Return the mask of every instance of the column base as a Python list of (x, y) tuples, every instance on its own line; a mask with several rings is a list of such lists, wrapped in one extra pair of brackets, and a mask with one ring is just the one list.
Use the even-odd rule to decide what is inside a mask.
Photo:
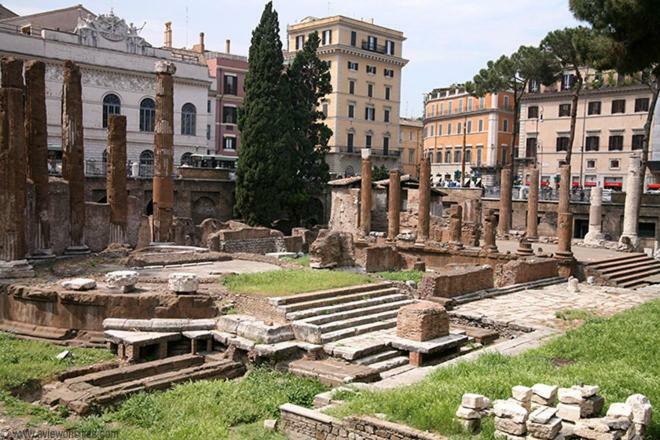
[(585, 244), (596, 245), (601, 245), (601, 242), (605, 241), (605, 235), (599, 231), (597, 232), (596, 232), (588, 231), (584, 238), (584, 242)]
[(64, 252), (64, 255), (69, 256), (89, 255), (91, 251), (86, 245), (78, 245), (74, 246), (68, 246)]
[(537, 236), (526, 236), (527, 241), (532, 242), (537, 242), (539, 241), (539, 237)]
[(625, 235), (621, 235), (619, 239), (619, 245), (623, 247), (624, 245), (628, 250), (633, 251), (637, 250), (640, 246), (640, 241), (639, 236), (631, 234), (627, 234)]
[(52, 249), (38, 249), (32, 252), (32, 254), (28, 256), (28, 260), (30, 261), (35, 260), (33, 261), (38, 261), (51, 260), (56, 258), (55, 254), (53, 253)]
[(450, 249), (455, 250), (461, 250), (464, 248), (463, 243), (453, 241), (455, 242), (449, 242), (449, 245)]
[(498, 246), (483, 246), (481, 249), (487, 253), (498, 253), (499, 251), (500, 250), (496, 247)]
[(516, 250), (516, 254), (520, 256), (533, 256), (534, 254), (533, 248), (532, 250), (530, 246), (530, 248), (519, 248)]
[(554, 255), (556, 259), (565, 260), (570, 260), (574, 259), (574, 254), (570, 251), (558, 251), (554, 253)]
[(15, 278), (31, 278), (35, 276), (35, 273), (32, 267), (26, 259), (21, 260), (5, 261), (0, 261), (0, 279)]

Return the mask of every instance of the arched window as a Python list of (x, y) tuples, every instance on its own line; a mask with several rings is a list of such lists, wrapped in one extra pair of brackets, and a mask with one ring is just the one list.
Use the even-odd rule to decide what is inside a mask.
[(194, 105), (190, 103), (185, 103), (182, 108), (181, 123), (181, 134), (195, 136), (196, 128), (196, 109)]
[(180, 163), (182, 165), (192, 165), (192, 153), (188, 152), (186, 152), (181, 156)]
[(153, 175), (154, 159), (154, 155), (153, 151), (149, 150), (145, 150), (141, 152), (139, 160), (140, 169), (139, 170), (139, 177), (152, 177)]
[(103, 128), (108, 128), (108, 119), (109, 115), (121, 113), (121, 102), (118, 96), (114, 94), (107, 94), (103, 99), (102, 124)]
[(139, 124), (139, 128), (141, 132), (153, 132), (155, 124), (155, 103), (153, 99), (149, 98), (144, 98), (140, 103)]

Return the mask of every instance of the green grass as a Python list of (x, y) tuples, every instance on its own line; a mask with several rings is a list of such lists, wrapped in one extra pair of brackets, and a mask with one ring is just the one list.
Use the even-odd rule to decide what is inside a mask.
[(263, 419), (279, 417), (279, 406), (288, 402), (310, 407), (314, 396), (328, 389), (317, 381), (258, 367), (243, 379), (231, 381), (219, 380), (181, 384), (168, 391), (152, 393), (140, 393), (128, 399), (115, 410), (109, 411), (100, 416), (86, 418), (70, 426), (84, 435), (96, 438), (116, 438), (130, 440), (157, 439), (229, 439), (284, 440), (279, 434), (263, 430)]
[(408, 271), (388, 272), (381, 272), (377, 273), (377, 275), (387, 280), (392, 281), (396, 281), (405, 282), (411, 280), (418, 284), (420, 283), (424, 272), (419, 271), (407, 270)]
[(224, 278), (224, 284), (232, 294), (240, 294), (274, 296), (284, 296), (313, 291), (344, 287), (372, 282), (371, 278), (364, 274), (342, 271), (302, 269), (289, 269), (276, 271), (230, 275)]
[(579, 320), (584, 321), (589, 319), (595, 317), (594, 313), (588, 310), (582, 309), (563, 309), (565, 310), (560, 310), (555, 313), (555, 317), (562, 320), (566, 321), (570, 321)]
[(309, 267), (310, 263), (310, 257), (309, 255), (305, 255), (303, 256), (298, 258), (284, 257), (283, 260), (290, 263), (297, 264), (304, 267)]
[[(343, 406), (333, 411), (337, 415), (385, 413), (390, 420), (396, 420), (421, 429), (434, 431), (454, 439), (470, 438), (453, 419), (463, 393), (481, 393), (492, 399), (508, 398), (514, 385), (553, 384), (565, 387), (581, 383), (599, 385), (607, 407), (612, 403), (624, 401), (630, 394), (639, 393), (646, 395), (656, 407), (660, 403), (660, 299), (607, 319), (589, 318), (584, 325), (552, 340), (543, 346), (514, 357), (486, 353), (474, 361), (439, 369), (426, 379), (418, 384), (386, 392), (363, 392), (351, 399)], [(660, 438), (660, 418), (655, 417), (649, 431), (648, 438)], [(493, 420), (488, 420), (479, 438), (493, 439)]]

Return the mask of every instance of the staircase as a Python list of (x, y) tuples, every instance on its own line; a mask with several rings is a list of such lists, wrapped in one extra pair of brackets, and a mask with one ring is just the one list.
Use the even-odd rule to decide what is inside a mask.
[(413, 300), (401, 292), (389, 282), (382, 282), (316, 292), (292, 297), (272, 298), (271, 300), (292, 324), (297, 339), (316, 344), (323, 344), (376, 331), (395, 327), (398, 310), (403, 306), (413, 303)]
[(627, 288), (638, 288), (657, 283), (660, 273), (660, 261), (641, 253), (634, 253), (623, 256), (585, 264), (585, 273), (588, 275), (593, 275), (614, 285)]

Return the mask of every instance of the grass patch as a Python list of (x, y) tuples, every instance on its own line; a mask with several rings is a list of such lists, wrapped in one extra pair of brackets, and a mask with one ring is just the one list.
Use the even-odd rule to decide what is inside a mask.
[(310, 265), (310, 256), (308, 255), (304, 255), (304, 256), (297, 258), (285, 257), (281, 259), (289, 263), (297, 264), (304, 267), (309, 267)]
[(155, 439), (235, 439), (284, 440), (280, 435), (263, 429), (263, 419), (279, 417), (279, 406), (287, 402), (310, 407), (314, 396), (328, 389), (317, 381), (258, 367), (249, 373), (243, 380), (226, 381), (222, 380), (204, 381), (182, 384), (164, 392), (138, 394), (130, 398), (113, 411), (109, 411), (100, 416), (87, 418), (72, 425), (79, 433), (97, 438), (117, 438), (130, 440)]
[(366, 275), (352, 272), (327, 270), (297, 269), (230, 275), (224, 278), (223, 283), (231, 293), (238, 294), (284, 296), (313, 291), (352, 286), (372, 282), (371, 278)]
[[(624, 401), (630, 394), (639, 393), (646, 395), (654, 405), (660, 404), (660, 342), (660, 299), (607, 319), (599, 318), (588, 319), (584, 325), (552, 340), (543, 346), (514, 357), (486, 353), (474, 361), (439, 369), (425, 380), (417, 384), (387, 392), (363, 392), (349, 400), (345, 405), (332, 411), (337, 415), (385, 413), (389, 418), (425, 430), (432, 430), (454, 439), (470, 438), (453, 419), (463, 393), (481, 393), (492, 399), (510, 398), (511, 386), (541, 383), (554, 384), (565, 387), (581, 383), (599, 385), (607, 407), (612, 403)], [(660, 420), (655, 417), (649, 430), (648, 438), (660, 438)], [(488, 420), (479, 439), (492, 439), (494, 430), (492, 420)]]
[(380, 272), (376, 274), (380, 277), (390, 281), (401, 281), (399, 282), (413, 281), (418, 284), (420, 283), (423, 276), (425, 272), (410, 270), (405, 271), (387, 272)]
[(563, 309), (565, 310), (560, 310), (555, 313), (555, 317), (562, 320), (567, 321), (573, 321), (578, 320), (585, 321), (592, 318), (596, 316), (593, 312), (583, 309)]

